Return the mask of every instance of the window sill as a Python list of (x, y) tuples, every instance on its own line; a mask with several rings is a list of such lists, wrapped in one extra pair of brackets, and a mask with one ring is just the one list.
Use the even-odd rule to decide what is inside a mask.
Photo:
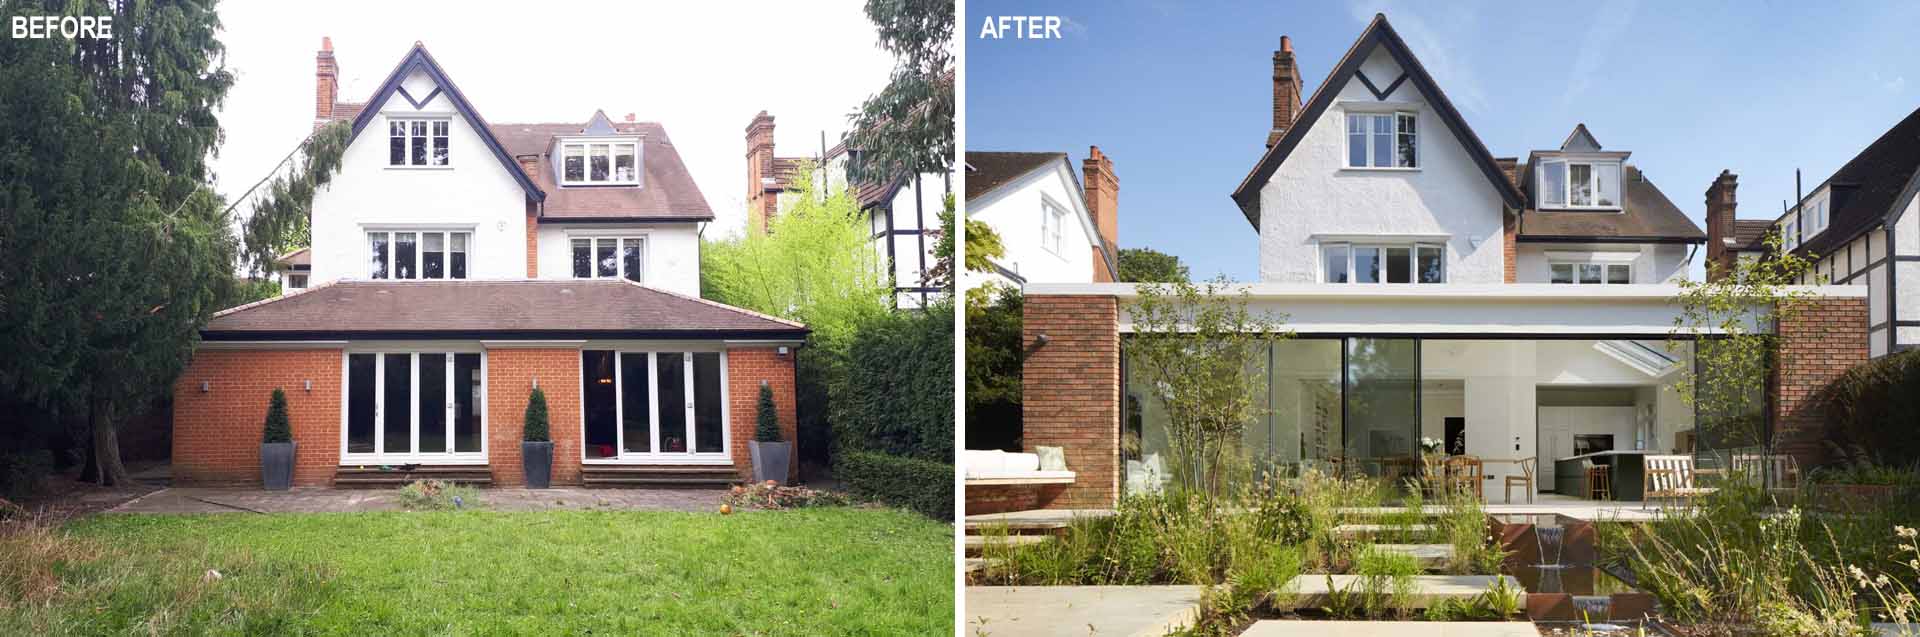
[(558, 185), (562, 188), (637, 188), (641, 185), (637, 182), (563, 182)]
[(390, 165), (386, 167), (387, 170), (408, 171), (450, 171), (455, 167), (450, 165), (434, 166), (414, 166), (408, 165), (398, 166)]
[(1381, 172), (1390, 173), (1399, 172), (1404, 173), (1419, 172), (1423, 169), (1420, 167), (1364, 167), (1344, 166), (1339, 170), (1342, 172), (1357, 172), (1361, 173), (1370, 172)]
[(1560, 205), (1554, 206), (1536, 208), (1540, 212), (1624, 212), (1623, 208), (1619, 206), (1570, 206)]

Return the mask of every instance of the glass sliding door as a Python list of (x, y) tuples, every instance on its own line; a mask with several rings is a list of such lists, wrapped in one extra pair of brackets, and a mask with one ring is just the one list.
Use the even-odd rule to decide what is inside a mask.
[(719, 453), (724, 451), (723, 424), (720, 396), (720, 353), (692, 353), (694, 410), (694, 450), (700, 453)]
[(452, 407), (454, 449), (455, 453), (481, 453), (483, 436), (480, 408), (483, 383), (481, 355), (477, 353), (457, 353), (453, 355), (454, 373), (451, 384), (453, 394)]
[(657, 401), (660, 420), (660, 451), (664, 453), (686, 453), (689, 449), (687, 442), (689, 438), (687, 415), (688, 407), (685, 383), (686, 378), (684, 354), (676, 352), (668, 353), (654, 353), (656, 364), (658, 397)]
[(725, 360), (723, 352), (583, 350), (587, 448), (582, 460), (593, 462), (647, 462), (724, 464), (730, 462), (724, 375)]
[(1370, 475), (1386, 475), (1391, 468), (1416, 462), (1420, 431), (1419, 410), (1419, 341), (1413, 339), (1349, 338), (1346, 349), (1344, 471), (1349, 473), (1364, 472)]
[(483, 355), (478, 353), (451, 353), (443, 352), (388, 352), (347, 354), (342, 464), (457, 463), (484, 463), (483, 384)]
[(586, 459), (616, 458), (618, 446), (616, 387), (616, 372), (614, 368), (614, 353), (609, 351), (582, 351), (582, 392), (585, 408), (584, 418), (585, 426), (584, 438)]
[(377, 452), (387, 454), (403, 454), (411, 452), (411, 444), (413, 411), (410, 407), (412, 403), (412, 363), (410, 354), (383, 354), (382, 369), (382, 431)]
[(642, 352), (626, 352), (620, 354), (621, 398), (621, 432), (623, 453), (651, 453), (653, 449), (653, 426), (654, 417), (652, 402), (654, 386), (652, 380), (650, 358), (653, 354)]
[(419, 385), (419, 398), (417, 402), (418, 424), (418, 453), (443, 453), (447, 451), (448, 423), (448, 395), (447, 356), (443, 354), (420, 354), (418, 366)]
[(347, 419), (345, 451), (350, 454), (359, 453), (371, 454), (376, 452), (375, 440), (378, 398), (376, 387), (379, 354), (349, 354), (347, 367), (348, 379)]

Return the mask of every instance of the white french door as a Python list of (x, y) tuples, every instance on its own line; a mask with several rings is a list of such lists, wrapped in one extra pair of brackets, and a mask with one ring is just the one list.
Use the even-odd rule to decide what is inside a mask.
[(345, 355), (346, 382), (342, 397), (342, 465), (417, 463), (454, 464), (486, 464), (484, 353), (435, 351), (371, 352), (348, 351)]
[(720, 351), (662, 351), (582, 350), (583, 428), (583, 462), (601, 463), (730, 464), (729, 416), (726, 411), (725, 353)]

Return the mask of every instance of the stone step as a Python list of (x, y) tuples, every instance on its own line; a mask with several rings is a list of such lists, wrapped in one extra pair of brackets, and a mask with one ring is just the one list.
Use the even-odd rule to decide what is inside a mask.
[(735, 482), (730, 478), (658, 476), (635, 476), (631, 477), (617, 476), (610, 477), (602, 476), (583, 476), (583, 484), (587, 487), (617, 488), (622, 487), (687, 487), (716, 488), (730, 486)]
[(433, 480), (488, 487), (492, 481), (491, 471), (487, 466), (475, 465), (421, 465), (406, 470), (397, 466), (385, 471), (376, 466), (361, 467), (342, 467), (337, 469), (333, 484), (337, 488), (393, 488), (416, 481)]
[(729, 486), (740, 481), (736, 470), (728, 465), (603, 465), (587, 464), (582, 466), (582, 482), (584, 486), (600, 488), (716, 488)]
[(1110, 509), (1043, 509), (1000, 513), (967, 515), (965, 519), (965, 529), (968, 534), (976, 534), (986, 529), (1004, 528), (1013, 533), (1028, 531), (1055, 531), (1068, 528), (1078, 519), (1111, 517), (1116, 513)]
[(1334, 527), (1333, 531), (1337, 536), (1354, 538), (1369, 537), (1385, 534), (1400, 533), (1432, 533), (1436, 527), (1430, 524), (1392, 525), (1382, 524), (1345, 524)]
[[(1519, 581), (1509, 576), (1435, 575), (1412, 576), (1413, 592), (1406, 601), (1406, 608), (1423, 610), (1442, 598), (1469, 599), (1488, 591), (1497, 577), (1506, 579), (1511, 590), (1522, 591)], [(1329, 595), (1334, 590), (1355, 593), (1362, 591), (1362, 575), (1303, 574), (1297, 577), (1274, 596), (1273, 604), (1280, 609), (1319, 608), (1330, 606)], [(1520, 606), (1524, 609), (1525, 593), (1516, 593), (1520, 598)]]
[(1379, 621), (1310, 621), (1262, 620), (1253, 623), (1240, 637), (1536, 637), (1542, 633), (1531, 622), (1517, 621), (1471, 622)]
[(1443, 568), (1453, 559), (1453, 546), (1446, 544), (1374, 544), (1373, 548), (1387, 552), (1413, 556), (1422, 568), (1427, 569)]
[(1051, 541), (1054, 537), (1047, 535), (1018, 535), (996, 536), (969, 535), (965, 539), (965, 548), (968, 555), (977, 555), (983, 552), (990, 545), (996, 548), (1029, 546)]

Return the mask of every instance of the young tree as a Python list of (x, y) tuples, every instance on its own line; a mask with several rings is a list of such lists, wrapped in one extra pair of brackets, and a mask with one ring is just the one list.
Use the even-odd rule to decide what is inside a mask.
[[(232, 285), (236, 248), (221, 200), (211, 189), (207, 159), (223, 136), (215, 114), (233, 80), (219, 62), (224, 49), (215, 36), (220, 24), (210, 2), (158, 1), (108, 3), (93, 13), (111, 12), (118, 37), (107, 39), (0, 39), (0, 152), (0, 266), (0, 349), (0, 391), (90, 431), (93, 476), (103, 485), (127, 482), (116, 439), (118, 418), (164, 392), (183, 367), (208, 316)], [(9, 4), (14, 14), (67, 14), (68, 3)]]
[(1243, 477), (1249, 465), (1241, 444), (1246, 426), (1260, 415), (1254, 399), (1264, 389), (1265, 377), (1259, 370), (1272, 343), (1293, 336), (1281, 326), (1284, 316), (1251, 311), (1249, 292), (1222, 278), (1197, 285), (1185, 282), (1141, 284), (1137, 298), (1127, 309), (1136, 330), (1126, 349), (1131, 376), (1165, 406), (1169, 418), (1167, 435), (1170, 447), (1169, 473), (1176, 484), (1212, 496), (1218, 496), (1236, 478)]
[(547, 400), (542, 389), (536, 387), (531, 390), (528, 403), (523, 416), (523, 441), (530, 442), (551, 442), (549, 423), (549, 413)]
[(773, 392), (768, 384), (764, 382), (760, 385), (757, 406), (755, 440), (759, 442), (780, 442), (782, 439)]
[(1189, 270), (1177, 256), (1167, 254), (1148, 248), (1122, 248), (1117, 254), (1119, 280), (1127, 282), (1148, 282), (1167, 283), (1186, 282), (1190, 280)]
[(897, 59), (887, 87), (869, 98), (851, 118), (852, 129), (845, 140), (849, 148), (861, 149), (861, 159), (848, 167), (855, 181), (883, 180), (902, 174), (945, 172), (953, 163), (955, 106), (953, 32), (955, 14), (953, 0), (868, 0), (865, 12), (879, 30), (880, 46)]
[(287, 409), (286, 395), (281, 388), (275, 388), (271, 394), (269, 408), (264, 423), (263, 442), (270, 443), (292, 442), (292, 437)]

